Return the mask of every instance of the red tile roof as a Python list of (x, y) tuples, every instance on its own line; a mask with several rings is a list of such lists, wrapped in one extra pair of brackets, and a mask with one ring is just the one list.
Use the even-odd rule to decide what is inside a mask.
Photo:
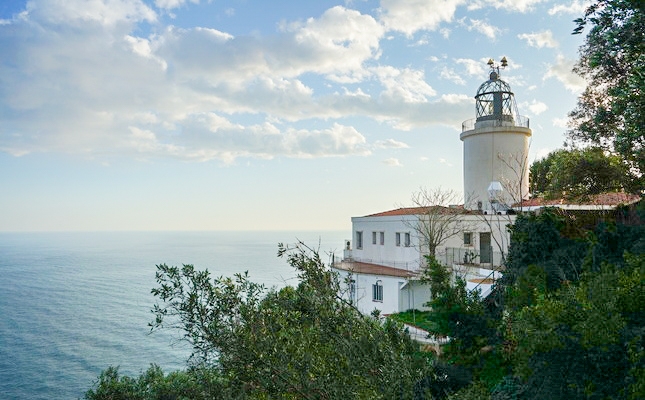
[(463, 204), (458, 206), (452, 206), (448, 207), (442, 206), (414, 207), (401, 208), (368, 215), (365, 217), (397, 216), (410, 215), (421, 215), (430, 213), (451, 214), (469, 214), (474, 212), (472, 212), (464, 209)]
[(616, 206), (622, 204), (629, 205), (637, 202), (641, 199), (641, 195), (630, 194), (623, 192), (609, 192), (576, 199), (551, 199), (535, 198), (523, 201), (521, 204), (515, 204), (514, 207), (528, 207), (545, 206), (568, 205), (581, 205)]
[(368, 263), (353, 261), (342, 261), (342, 262), (333, 264), (333, 268), (350, 272), (365, 274), (388, 276), (401, 277), (406, 278), (416, 276), (416, 272), (406, 270), (392, 267)]

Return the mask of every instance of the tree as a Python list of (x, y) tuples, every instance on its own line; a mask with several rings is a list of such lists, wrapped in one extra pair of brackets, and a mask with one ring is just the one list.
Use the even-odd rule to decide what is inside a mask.
[(216, 397), (222, 399), (234, 398), (229, 389), (223, 385), (223, 378), (214, 371), (202, 368), (193, 368), (186, 371), (176, 371), (165, 375), (160, 367), (153, 364), (149, 369), (136, 378), (120, 375), (117, 367), (110, 367), (101, 373), (94, 387), (85, 393), (86, 400), (165, 400), (176, 399), (207, 400)]
[(577, 106), (569, 115), (572, 128), (567, 134), (572, 141), (593, 144), (614, 152), (622, 157), (641, 179), (639, 188), (643, 188), (643, 173), (645, 173), (645, 140), (642, 129), (645, 124), (645, 102), (643, 98), (643, 88), (645, 88), (645, 17), (643, 13), (643, 2), (639, 0), (597, 0), (587, 8), (584, 16), (573, 21), (577, 24), (573, 34), (581, 34), (590, 25), (584, 44), (580, 49), (580, 59), (573, 70), (587, 80), (588, 86), (579, 98)]
[(250, 282), (246, 275), (239, 274), (232, 278), (211, 279), (209, 271), (198, 271), (188, 264), (181, 268), (158, 265), (157, 280), (160, 286), (152, 291), (161, 302), (154, 307), (155, 319), (153, 329), (166, 327), (179, 328), (194, 348), (192, 363), (217, 371), (237, 395), (258, 398), (292, 398), (315, 399), (350, 398), (414, 398), (415, 386), (428, 372), (427, 358), (420, 356), (408, 335), (395, 322), (362, 315), (352, 305), (340, 299), (338, 277), (325, 267), (318, 254), (300, 244), (294, 249), (280, 247), (280, 252), (299, 273), (298, 287), (286, 287), (278, 291), (265, 291), (263, 287)]
[(645, 255), (627, 255), (625, 264), (621, 269), (606, 263), (600, 272), (585, 273), (580, 281), (560, 288), (548, 296), (540, 296), (532, 307), (524, 307), (515, 314), (511, 334), (517, 344), (513, 357), (515, 374), (523, 381), (522, 398), (533, 399), (553, 398), (592, 399), (618, 398), (623, 399), (641, 399), (645, 393), (645, 352), (643, 348), (645, 337), (645, 319), (642, 314), (645, 301)]
[(591, 147), (582, 149), (561, 149), (551, 152), (544, 158), (533, 163), (530, 169), (531, 185), (530, 189), (533, 197), (578, 199), (585, 196), (615, 191), (626, 191), (631, 192), (635, 190), (634, 182), (637, 178), (631, 173), (628, 167), (619, 156), (609, 154), (600, 147)]
[(457, 192), (441, 188), (442, 187), (430, 189), (421, 187), (418, 192), (413, 193), (412, 198), (413, 210), (418, 216), (418, 220), (409, 223), (409, 225), (416, 233), (419, 239), (420, 253), (428, 255), (432, 257), (436, 257), (437, 248), (450, 238), (460, 234), (468, 230), (468, 223), (464, 221), (463, 216), (465, 213), (464, 208), (450, 207), (461, 202), (461, 198)]

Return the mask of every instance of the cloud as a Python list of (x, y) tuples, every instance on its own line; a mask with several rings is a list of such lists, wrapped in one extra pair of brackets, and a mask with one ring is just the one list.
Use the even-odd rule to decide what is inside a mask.
[(270, 123), (257, 124), (248, 126), (233, 123), (218, 115), (211, 113), (188, 116), (182, 123), (183, 134), (178, 138), (173, 138), (174, 132), (164, 132), (160, 129), (159, 133), (130, 126), (131, 135), (124, 141), (122, 151), (134, 151), (144, 156), (153, 157), (163, 157), (170, 156), (183, 159), (201, 161), (217, 159), (227, 162), (231, 162), (240, 157), (251, 157), (269, 159), (279, 156), (297, 158), (310, 158), (357, 155), (361, 156), (370, 154), (365, 137), (353, 127), (334, 123), (330, 128), (318, 130), (297, 129), (289, 128), (282, 130)]
[(475, 10), (488, 7), (493, 7), (496, 9), (502, 9), (510, 12), (514, 12), (525, 13), (533, 10), (535, 5), (547, 1), (545, 0), (503, 0), (492, 2), (484, 0), (476, 0), (469, 3), (468, 8), (470, 10)]
[(374, 143), (374, 147), (377, 148), (381, 149), (392, 148), (409, 148), (409, 146), (405, 143), (392, 139), (388, 139), (384, 141), (377, 141)]
[(455, 60), (455, 63), (459, 64), (464, 66), (467, 74), (471, 76), (476, 76), (480, 77), (485, 76), (486, 71), (488, 71), (486, 64), (487, 60), (483, 59), (477, 60), (460, 58)]
[(391, 167), (401, 167), (403, 166), (397, 158), (389, 158), (384, 160), (383, 159), (383, 163)]
[(470, 31), (474, 30), (484, 35), (490, 39), (496, 39), (502, 31), (498, 28), (489, 24), (482, 20), (470, 19), (470, 22), (466, 24), (467, 29)]
[(563, 83), (566, 89), (574, 93), (582, 91), (586, 86), (586, 81), (581, 77), (572, 71), (575, 61), (568, 59), (561, 55), (558, 55), (555, 64), (548, 66), (547, 72), (544, 77), (544, 79), (554, 78)]
[(539, 160), (545, 158), (552, 150), (553, 149), (545, 148), (539, 148), (535, 153), (534, 160)]
[(380, 19), (388, 30), (398, 31), (410, 36), (420, 30), (437, 30), (442, 22), (451, 22), (458, 6), (466, 2), (463, 0), (381, 0), (381, 14)]
[(105, 26), (114, 26), (118, 24), (130, 24), (142, 21), (154, 22), (158, 19), (155, 12), (143, 2), (138, 0), (32, 0), (27, 3), (26, 13), (22, 18), (28, 18), (32, 21), (37, 21), (43, 24), (64, 24), (74, 26), (81, 26), (89, 22), (93, 22)]
[(583, 1), (575, 0), (568, 4), (557, 4), (548, 10), (548, 15), (557, 15), (561, 14), (576, 15), (582, 16), (587, 8), (592, 3), (589, 1)]
[(529, 46), (539, 48), (545, 47), (550, 48), (555, 48), (558, 46), (558, 42), (553, 38), (553, 34), (550, 30), (546, 30), (546, 31), (534, 33), (526, 34), (520, 34), (517, 36), (519, 39), (526, 40)]
[(554, 127), (563, 128), (567, 128), (568, 126), (568, 119), (566, 118), (553, 118), (552, 123)]
[(534, 115), (538, 115), (544, 112), (548, 109), (548, 107), (545, 103), (535, 100), (531, 101), (533, 102), (527, 103), (523, 103), (520, 108), (528, 108), (533, 114)]
[[(426, 80), (424, 70), (411, 67), (395, 67), (378, 62), (381, 53), (380, 42), (386, 30), (374, 17), (341, 7), (330, 8), (317, 18), (282, 25), (273, 35), (238, 36), (208, 27), (184, 28), (162, 25), (154, 11), (142, 2), (121, 0), (89, 1), (36, 0), (30, 3), (26, 12), (0, 26), (0, 46), (4, 51), (0, 63), (0, 150), (17, 156), (37, 152), (77, 153), (93, 157), (168, 157), (191, 160), (219, 159), (229, 163), (239, 157), (316, 157), (365, 155), (375, 148), (401, 148), (408, 145), (391, 140), (372, 143), (346, 120), (357, 115), (403, 131), (438, 124), (454, 127), (472, 112), (472, 97), (457, 92), (440, 95)], [(158, 24), (151, 35), (143, 36), (138, 24), (154, 23)], [(319, 130), (301, 130), (314, 120)], [(319, 80), (329, 85), (333, 90), (320, 90)], [(165, 8), (188, 4), (164, 2)]]
[(399, 69), (388, 66), (386, 67), (377, 67), (373, 69), (374, 73), (385, 87), (382, 96), (390, 99), (403, 101), (407, 103), (412, 103), (427, 102), (427, 96), (432, 96), (436, 95), (436, 91), (424, 81), (424, 71), (410, 69), (410, 68)]
[(440, 73), (440, 77), (447, 80), (459, 85), (465, 85), (466, 81), (456, 72), (452, 69), (447, 67), (443, 67)]
[(447, 165), (445, 166), (451, 167), (454, 165), (445, 159), (443, 158), (441, 158), (438, 160), (440, 164)]

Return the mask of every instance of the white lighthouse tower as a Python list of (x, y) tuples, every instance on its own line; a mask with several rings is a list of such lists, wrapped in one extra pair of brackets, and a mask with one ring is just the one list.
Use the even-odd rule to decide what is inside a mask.
[[(500, 78), (500, 67), (491, 60), (487, 63), (491, 69), (489, 79), (480, 85), (476, 95), (476, 118), (463, 122), (460, 138), (463, 142), (464, 204), (467, 209), (498, 213), (503, 212), (512, 204), (527, 198), (529, 193), (528, 166), (528, 158), (529, 140), (532, 134), (528, 118), (519, 115), (513, 93), (509, 85)], [(501, 61), (501, 69), (508, 65), (505, 57)]]

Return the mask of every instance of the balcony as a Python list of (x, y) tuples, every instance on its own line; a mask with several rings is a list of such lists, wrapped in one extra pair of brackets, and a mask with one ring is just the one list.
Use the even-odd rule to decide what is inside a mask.
[[(517, 115), (512, 122), (512, 126), (527, 128), (529, 128), (529, 117)], [(486, 126), (499, 127), (505, 126), (509, 126), (509, 121), (502, 119), (491, 119), (486, 121)], [(467, 120), (462, 123), (462, 132), (469, 131), (475, 129), (475, 125), (479, 118), (473, 118), (468, 120)]]
[(482, 256), (476, 248), (457, 248), (451, 247), (445, 248), (445, 253), (438, 255), (439, 260), (446, 265), (458, 265), (478, 267), (482, 267), (499, 269), (503, 264), (503, 254), (497, 251), (493, 251), (492, 245), (488, 252)]

